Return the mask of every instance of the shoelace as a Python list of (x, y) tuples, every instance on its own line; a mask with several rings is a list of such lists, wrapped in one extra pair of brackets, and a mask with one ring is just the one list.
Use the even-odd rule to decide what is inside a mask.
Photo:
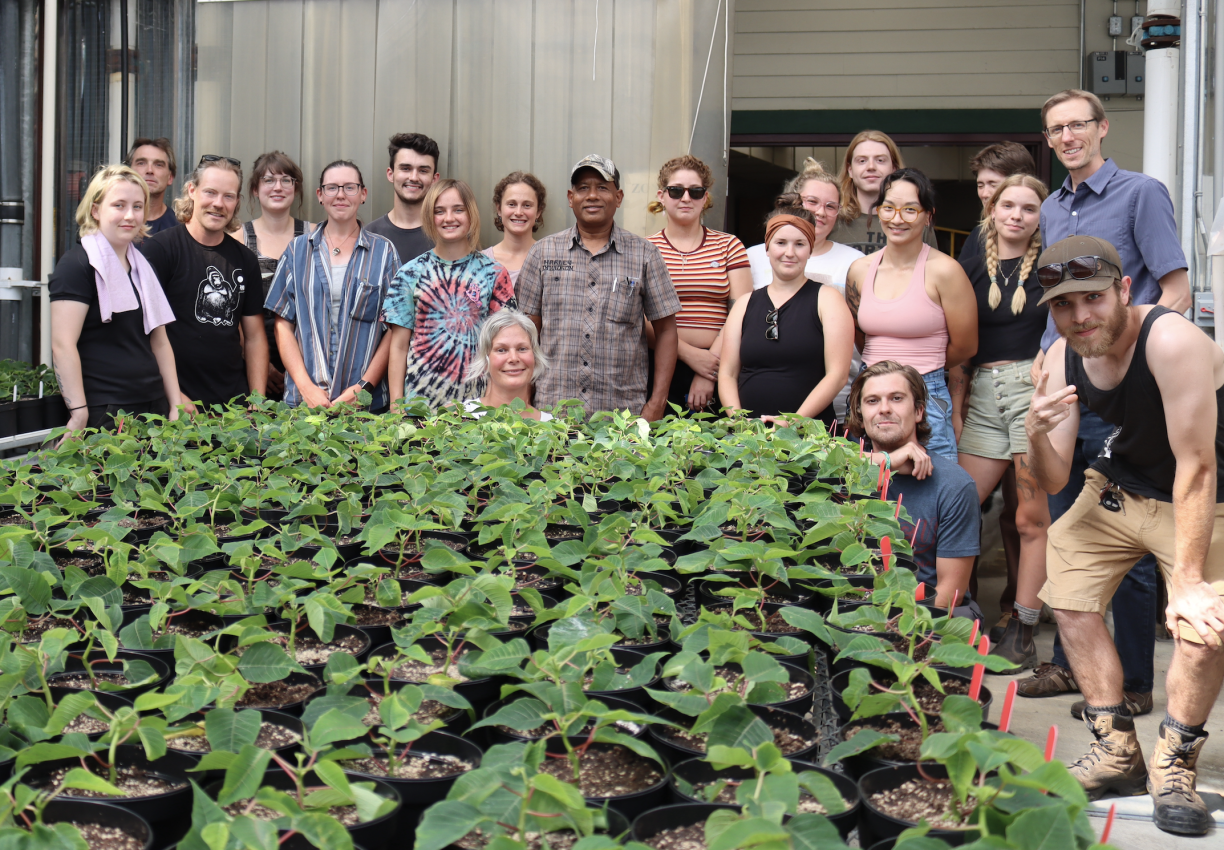
[(1090, 768), (1103, 759), (1105, 754), (1115, 755), (1116, 751), (1113, 744), (1105, 739), (1097, 738), (1090, 747), (1089, 751), (1074, 762), (1070, 767), (1081, 767), (1086, 769)]
[(1050, 678), (1064, 672), (1062, 668), (1057, 665), (1050, 662), (1042, 662), (1034, 671), (1033, 676), (1037, 679), (1041, 679)]
[(1192, 800), (1194, 794), (1192, 778), (1193, 774), (1187, 766), (1187, 761), (1193, 756), (1192, 745), (1184, 745), (1170, 749), (1169, 753), (1161, 754), (1161, 762), (1157, 769), (1166, 772), (1159, 795), (1166, 796), (1177, 794), (1188, 800)]

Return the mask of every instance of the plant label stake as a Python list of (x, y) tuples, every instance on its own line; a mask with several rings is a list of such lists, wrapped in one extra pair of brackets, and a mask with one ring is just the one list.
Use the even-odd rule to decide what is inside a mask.
[(1008, 685), (1003, 706), (999, 730), (1003, 732), (1008, 732), (1016, 695), (1018, 682), (1014, 679)]
[(903, 498), (903, 493), (898, 495), (894, 518), (899, 520), (899, 515)]
[(920, 517), (913, 527), (913, 533), (912, 538), (910, 542), (912, 547), (916, 547), (916, 543), (918, 535), (919, 529), (922, 523), (922, 519)]
[(884, 571), (888, 571), (890, 567), (892, 552), (892, 546), (890, 537), (886, 536), (880, 540), (881, 548), (881, 552)]
[[(972, 677), (968, 695), (970, 699), (977, 701), (979, 696), (985, 669), (983, 664), (975, 664), (972, 669)], [(981, 643), (979, 650), (979, 655), (985, 657), (989, 652), (990, 642), (988, 637), (983, 637)]]
[(1100, 842), (1102, 845), (1107, 843), (1114, 821), (1116, 813), (1116, 803), (1112, 803), (1110, 808), (1104, 828), (1102, 833)]
[(877, 479), (877, 485), (876, 489), (878, 493), (882, 491), (886, 471), (883, 465), (880, 464)]
[(39, 399), (43, 398), (44, 390), (44, 382), (40, 380), (39, 387)]
[(891, 476), (888, 470), (884, 470), (883, 490), (881, 492), (881, 499), (887, 502), (887, 497)]
[(920, 602), (925, 600), (925, 582), (920, 582), (917, 586), (915, 593), (915, 599)]
[(861, 458), (864, 453), (864, 438), (860, 438), (859, 443), (860, 448), (860, 452), (859, 457)]
[(973, 627), (969, 641), (969, 645), (972, 647), (976, 645), (978, 633), (980, 628), (980, 620), (975, 619), (974, 622)]
[(1052, 725), (1049, 730), (1044, 754), (1044, 758), (1046, 762), (1052, 761), (1054, 756), (1058, 737), (1058, 729), (1057, 725)]

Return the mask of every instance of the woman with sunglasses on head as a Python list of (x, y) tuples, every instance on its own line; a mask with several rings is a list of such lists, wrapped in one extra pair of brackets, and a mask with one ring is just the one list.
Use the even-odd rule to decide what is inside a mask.
[[(300, 210), (304, 195), (304, 180), (302, 171), (290, 157), (281, 151), (263, 153), (256, 159), (248, 183), (249, 206), (254, 213), (257, 201), (260, 215), (244, 223), (242, 231), (245, 245), (256, 254), (262, 274), (263, 298), (267, 297), (278, 262), (292, 240), (311, 231), (313, 225), (291, 214), (295, 206)], [(270, 358), (267, 397), (276, 400), (283, 399), (284, 381), (284, 366), (275, 342), (275, 314), (265, 308), (264, 316), (270, 351)]]
[(541, 228), (546, 207), (546, 189), (540, 180), (532, 174), (521, 171), (514, 171), (500, 180), (493, 190), (493, 201), (495, 212), (494, 227), (505, 234), (503, 240), (497, 244), (483, 250), (483, 254), (501, 264), (509, 273), (512, 286), (516, 284), (518, 275), (529, 251), (536, 241), (533, 234)]
[(835, 421), (833, 400), (847, 382), (855, 329), (843, 296), (833, 287), (806, 278), (805, 269), (816, 234), (811, 213), (801, 208), (777, 214), (768, 221), (765, 242), (774, 274), (770, 284), (734, 304), (723, 330), (724, 343), (719, 375), (719, 392), (726, 408), (748, 410), (768, 421), (777, 421), (780, 415), (792, 414), (819, 419), (831, 427)]
[(1037, 652), (1032, 635), (1043, 604), (1037, 595), (1044, 583), (1047, 529), (1050, 524), (1048, 501), (1028, 463), (1025, 419), (1034, 390), (1030, 372), (1045, 328), (1048, 309), (1039, 305), (1043, 292), (1035, 269), (1043, 240), (1039, 228), (1041, 205), (1049, 193), (1041, 180), (1026, 174), (1014, 174), (1001, 182), (987, 202), (979, 228), (981, 250), (962, 261), (976, 295), (980, 343), (976, 355), (966, 364), (953, 369), (969, 382), (967, 403), (961, 407), (963, 427), (958, 423), (960, 465), (974, 478), (980, 502), (986, 500), (1010, 466), (1015, 468), (1018, 498), (1016, 523), (1020, 538), (1020, 558), (1014, 593), (1015, 612), (1006, 621), (1004, 631), (991, 652), (1017, 664), (1013, 672), (1036, 663)]
[(722, 331), (732, 304), (752, 292), (752, 277), (745, 248), (737, 237), (703, 226), (702, 214), (713, 205), (709, 192), (713, 184), (713, 173), (701, 159), (687, 155), (671, 159), (659, 170), (657, 199), (648, 205), (650, 213), (666, 213), (666, 226), (648, 239), (659, 249), (682, 306), (676, 319), (679, 342), (678, 358), (668, 397), (668, 402), (693, 411), (718, 410), (717, 380), (723, 339)]
[(315, 230), (293, 239), (278, 265), (265, 306), (277, 314), (276, 327), (277, 342), (286, 371), (285, 403), (327, 408), (340, 404), (357, 405), (360, 391), (372, 395), (371, 411), (386, 410), (387, 392), (385, 381), (390, 340), (381, 320), (383, 300), (400, 263), (396, 250), (389, 240), (366, 230), (357, 215), (368, 194), (359, 168), (350, 161), (338, 160), (323, 168), (316, 195), (327, 217)]
[(964, 384), (955, 374), (949, 382), (949, 371), (972, 357), (978, 348), (977, 312), (973, 289), (961, 266), (953, 259), (924, 243), (923, 236), (932, 223), (935, 210), (935, 191), (929, 179), (920, 171), (905, 167), (884, 178), (877, 212), (888, 242), (882, 250), (854, 262), (847, 276), (846, 299), (857, 326), (856, 338), (865, 367), (887, 359), (911, 366), (923, 375), (931, 399), (925, 414), (933, 432), (924, 450), (955, 461), (958, 455), (952, 417), (963, 402)]
[(432, 408), (482, 395), (484, 380), (468, 381), (469, 369), (477, 349), (481, 324), (489, 315), (516, 303), (508, 271), (479, 250), (480, 218), (473, 191), (465, 181), (441, 178), (432, 184), (423, 201), (423, 228), (435, 247), (403, 266), (396, 275), (386, 299), (385, 318), (391, 333), (390, 386), (391, 400), (423, 398)]

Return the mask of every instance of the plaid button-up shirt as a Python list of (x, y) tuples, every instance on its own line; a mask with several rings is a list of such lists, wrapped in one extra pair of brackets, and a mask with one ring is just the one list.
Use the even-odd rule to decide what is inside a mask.
[[(345, 277), (338, 327), (333, 328), (330, 314), (329, 253), (324, 244), (324, 224), (312, 233), (296, 237), (287, 248), (278, 265), (264, 307), (295, 324), (295, 334), (306, 369), (312, 380), (334, 400), (361, 379), (381, 341), (384, 331), (381, 315), (384, 297), (400, 265), (396, 250), (389, 240), (362, 228), (349, 261)], [(285, 402), (293, 407), (300, 404), (303, 396), (291, 376), (285, 375)], [(388, 390), (385, 379), (371, 389), (373, 410), (388, 403)]]
[(551, 367), (536, 385), (535, 404), (552, 405), (564, 399), (581, 399), (588, 416), (599, 411), (626, 409), (639, 413), (646, 401), (648, 351), (643, 320), (655, 321), (680, 312), (681, 305), (659, 250), (646, 239), (614, 226), (608, 244), (594, 255), (584, 247), (576, 226), (541, 240), (530, 250), (516, 282), (516, 296), (522, 312), (542, 318), (540, 341)]

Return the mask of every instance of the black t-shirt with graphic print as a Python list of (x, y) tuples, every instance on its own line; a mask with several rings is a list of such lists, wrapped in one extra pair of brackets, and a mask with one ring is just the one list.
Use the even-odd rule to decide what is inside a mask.
[(249, 391), (239, 328), (243, 316), (262, 316), (263, 298), (260, 269), (256, 255), (237, 240), (227, 235), (218, 246), (204, 246), (193, 238), (187, 226), (168, 229), (147, 239), (138, 246), (158, 276), (176, 318), (166, 329), (174, 352), (180, 388), (187, 398), (209, 405), (227, 402)]

